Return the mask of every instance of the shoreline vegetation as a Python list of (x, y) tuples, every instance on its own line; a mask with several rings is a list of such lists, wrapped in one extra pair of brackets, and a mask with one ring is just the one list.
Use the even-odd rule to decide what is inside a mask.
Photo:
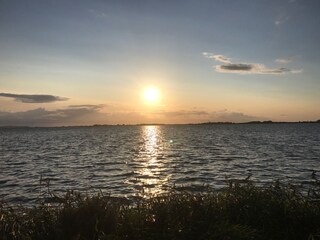
[(4, 125), (6, 126), (0, 126), (0, 130), (2, 128), (10, 129), (11, 128), (62, 128), (83, 127), (96, 127), (117, 126), (159, 126), (164, 125), (162, 126), (179, 125), (239, 125), (260, 124), (315, 124), (320, 123), (320, 118), (319, 120), (311, 121), (286, 122), (278, 122), (267, 120), (269, 121), (258, 121), (242, 122), (238, 123), (234, 122), (206, 122), (196, 123), (176, 124), (155, 123), (150, 123), (130, 124), (102, 124), (84, 125), (80, 125), (60, 126), (52, 126), (48, 127), (38, 126), (21, 126), (17, 125), (11, 126)]
[[(29, 240), (33, 239), (52, 240), (59, 239), (82, 240), (144, 240), (148, 239), (161, 240), (208, 240), (256, 239), (260, 240), (279, 239), (283, 240), (306, 239), (311, 240), (320, 239), (320, 182), (313, 172), (311, 184), (308, 191), (303, 191), (297, 186), (290, 184), (285, 184), (278, 181), (263, 187), (258, 186), (248, 179), (228, 182), (228, 186), (221, 190), (212, 189), (199, 193), (183, 191), (174, 191), (160, 195), (143, 198), (126, 199), (103, 194), (89, 195), (82, 194), (72, 191), (67, 192), (63, 197), (53, 196), (40, 199), (39, 203), (32, 207), (14, 206), (0, 201), (0, 240), (18, 239)], [(49, 203), (50, 198), (56, 200)]]

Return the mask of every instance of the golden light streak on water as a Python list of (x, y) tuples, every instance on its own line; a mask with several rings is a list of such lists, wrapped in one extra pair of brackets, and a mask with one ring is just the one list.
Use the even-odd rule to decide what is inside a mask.
[(149, 195), (158, 194), (162, 192), (162, 186), (168, 182), (170, 176), (162, 176), (160, 171), (164, 168), (162, 158), (163, 152), (162, 148), (163, 148), (162, 142), (161, 131), (161, 126), (144, 126), (142, 132), (144, 143), (143, 151), (141, 153), (146, 161), (142, 162), (143, 168), (139, 172), (141, 178), (141, 182), (143, 189), (143, 193)]

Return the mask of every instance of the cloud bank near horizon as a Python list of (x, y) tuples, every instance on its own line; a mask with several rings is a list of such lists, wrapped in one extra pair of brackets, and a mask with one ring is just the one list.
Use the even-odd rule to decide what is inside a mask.
[[(231, 59), (219, 54), (216, 54), (205, 52), (202, 54), (207, 58), (212, 59), (223, 64), (216, 65), (215, 68), (216, 71), (222, 73), (227, 73), (248, 74), (277, 74), (296, 73), (300, 73), (303, 71), (299, 69), (291, 69), (282, 67), (280, 68), (269, 68), (264, 65), (265, 64), (255, 63), (236, 63), (231, 61)], [(276, 61), (283, 63), (285, 62), (285, 59), (277, 59)], [(286, 63), (289, 63), (287, 59)]]
[(213, 121), (220, 122), (231, 122), (238, 123), (245, 122), (258, 121), (262, 121), (267, 120), (267, 119), (255, 116), (245, 114), (245, 113), (238, 112), (234, 112), (225, 110), (223, 111), (219, 111), (211, 113), (211, 118), (215, 120)]
[(62, 109), (52, 110), (47, 110), (44, 108), (37, 108), (32, 110), (17, 112), (0, 112), (0, 125), (3, 126), (54, 126), (71, 125), (75, 125), (82, 124), (88, 117), (91, 118), (97, 119), (97, 115), (99, 115), (99, 109), (102, 107), (99, 105), (93, 105), (89, 106), (75, 106)]
[(154, 112), (153, 114), (157, 115), (161, 115), (167, 117), (175, 117), (173, 118), (179, 117), (196, 116), (206, 116), (210, 114), (206, 111), (200, 110), (181, 110), (179, 111), (164, 111)]
[(127, 111), (121, 112), (101, 112), (105, 105), (70, 105), (69, 107), (53, 110), (47, 110), (44, 108), (38, 108), (26, 111), (14, 112), (10, 112), (0, 111), (0, 126), (37, 126), (41, 127), (50, 126), (92, 125), (95, 124), (128, 124), (151, 123), (184, 123), (211, 122), (236, 122), (234, 123), (264, 120), (264, 119), (238, 112), (226, 111), (228, 110), (214, 112), (210, 112), (202, 110), (188, 110), (168, 111), (164, 111), (145, 114), (138, 112)]
[[(191, 120), (195, 120), (197, 122), (230, 122), (237, 123), (255, 121), (262, 121), (267, 119), (259, 117), (258, 117), (245, 114), (245, 113), (229, 111), (225, 109), (226, 110), (212, 112), (201, 110), (191, 110), (169, 111), (165, 111), (153, 113), (159, 115), (160, 115), (174, 119), (181, 118), (187, 118)], [(189, 122), (192, 123), (194, 122)]]
[(61, 97), (52, 95), (40, 94), (20, 94), (4, 93), (0, 93), (0, 97), (3, 97), (12, 98), (16, 101), (24, 103), (50, 103), (58, 101), (65, 101), (69, 99), (70, 98)]

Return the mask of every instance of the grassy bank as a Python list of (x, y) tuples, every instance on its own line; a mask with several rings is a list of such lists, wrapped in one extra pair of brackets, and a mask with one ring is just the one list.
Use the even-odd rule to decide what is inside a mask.
[(135, 240), (153, 239), (157, 240), (184, 239), (282, 239), (320, 239), (320, 214), (319, 189), (310, 190), (308, 194), (303, 194), (294, 187), (277, 183), (263, 188), (255, 186), (249, 182), (240, 184), (232, 183), (222, 191), (198, 194), (182, 192), (174, 192), (163, 195), (137, 200), (133, 202), (128, 200), (98, 195), (90, 197), (71, 192), (67, 193), (63, 198), (55, 199), (60, 201), (59, 205), (50, 206), (44, 203), (33, 208), (19, 207), (14, 208), (2, 203), (0, 207), (0, 239), (4, 240), (11, 239), (80, 239), (107, 239), (118, 240), (122, 239)]

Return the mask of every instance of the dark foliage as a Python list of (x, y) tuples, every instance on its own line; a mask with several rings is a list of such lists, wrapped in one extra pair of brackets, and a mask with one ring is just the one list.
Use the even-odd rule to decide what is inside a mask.
[(320, 239), (320, 206), (318, 185), (305, 194), (293, 186), (280, 184), (278, 181), (269, 187), (260, 188), (247, 181), (243, 183), (230, 182), (229, 186), (221, 191), (211, 191), (207, 193), (173, 192), (148, 198), (131, 201), (124, 199), (98, 195), (89, 197), (72, 192), (67, 193), (63, 198), (59, 198), (59, 204), (50, 205), (43, 203), (31, 209), (26, 207), (15, 207), (2, 203), (0, 207), (0, 240), (19, 239), (27, 240), (32, 239), (65, 239), (80, 240), (84, 239), (119, 240), (142, 240), (146, 239), (159, 240), (196, 240), (215, 239), (219, 240), (246, 239), (282, 239)]

